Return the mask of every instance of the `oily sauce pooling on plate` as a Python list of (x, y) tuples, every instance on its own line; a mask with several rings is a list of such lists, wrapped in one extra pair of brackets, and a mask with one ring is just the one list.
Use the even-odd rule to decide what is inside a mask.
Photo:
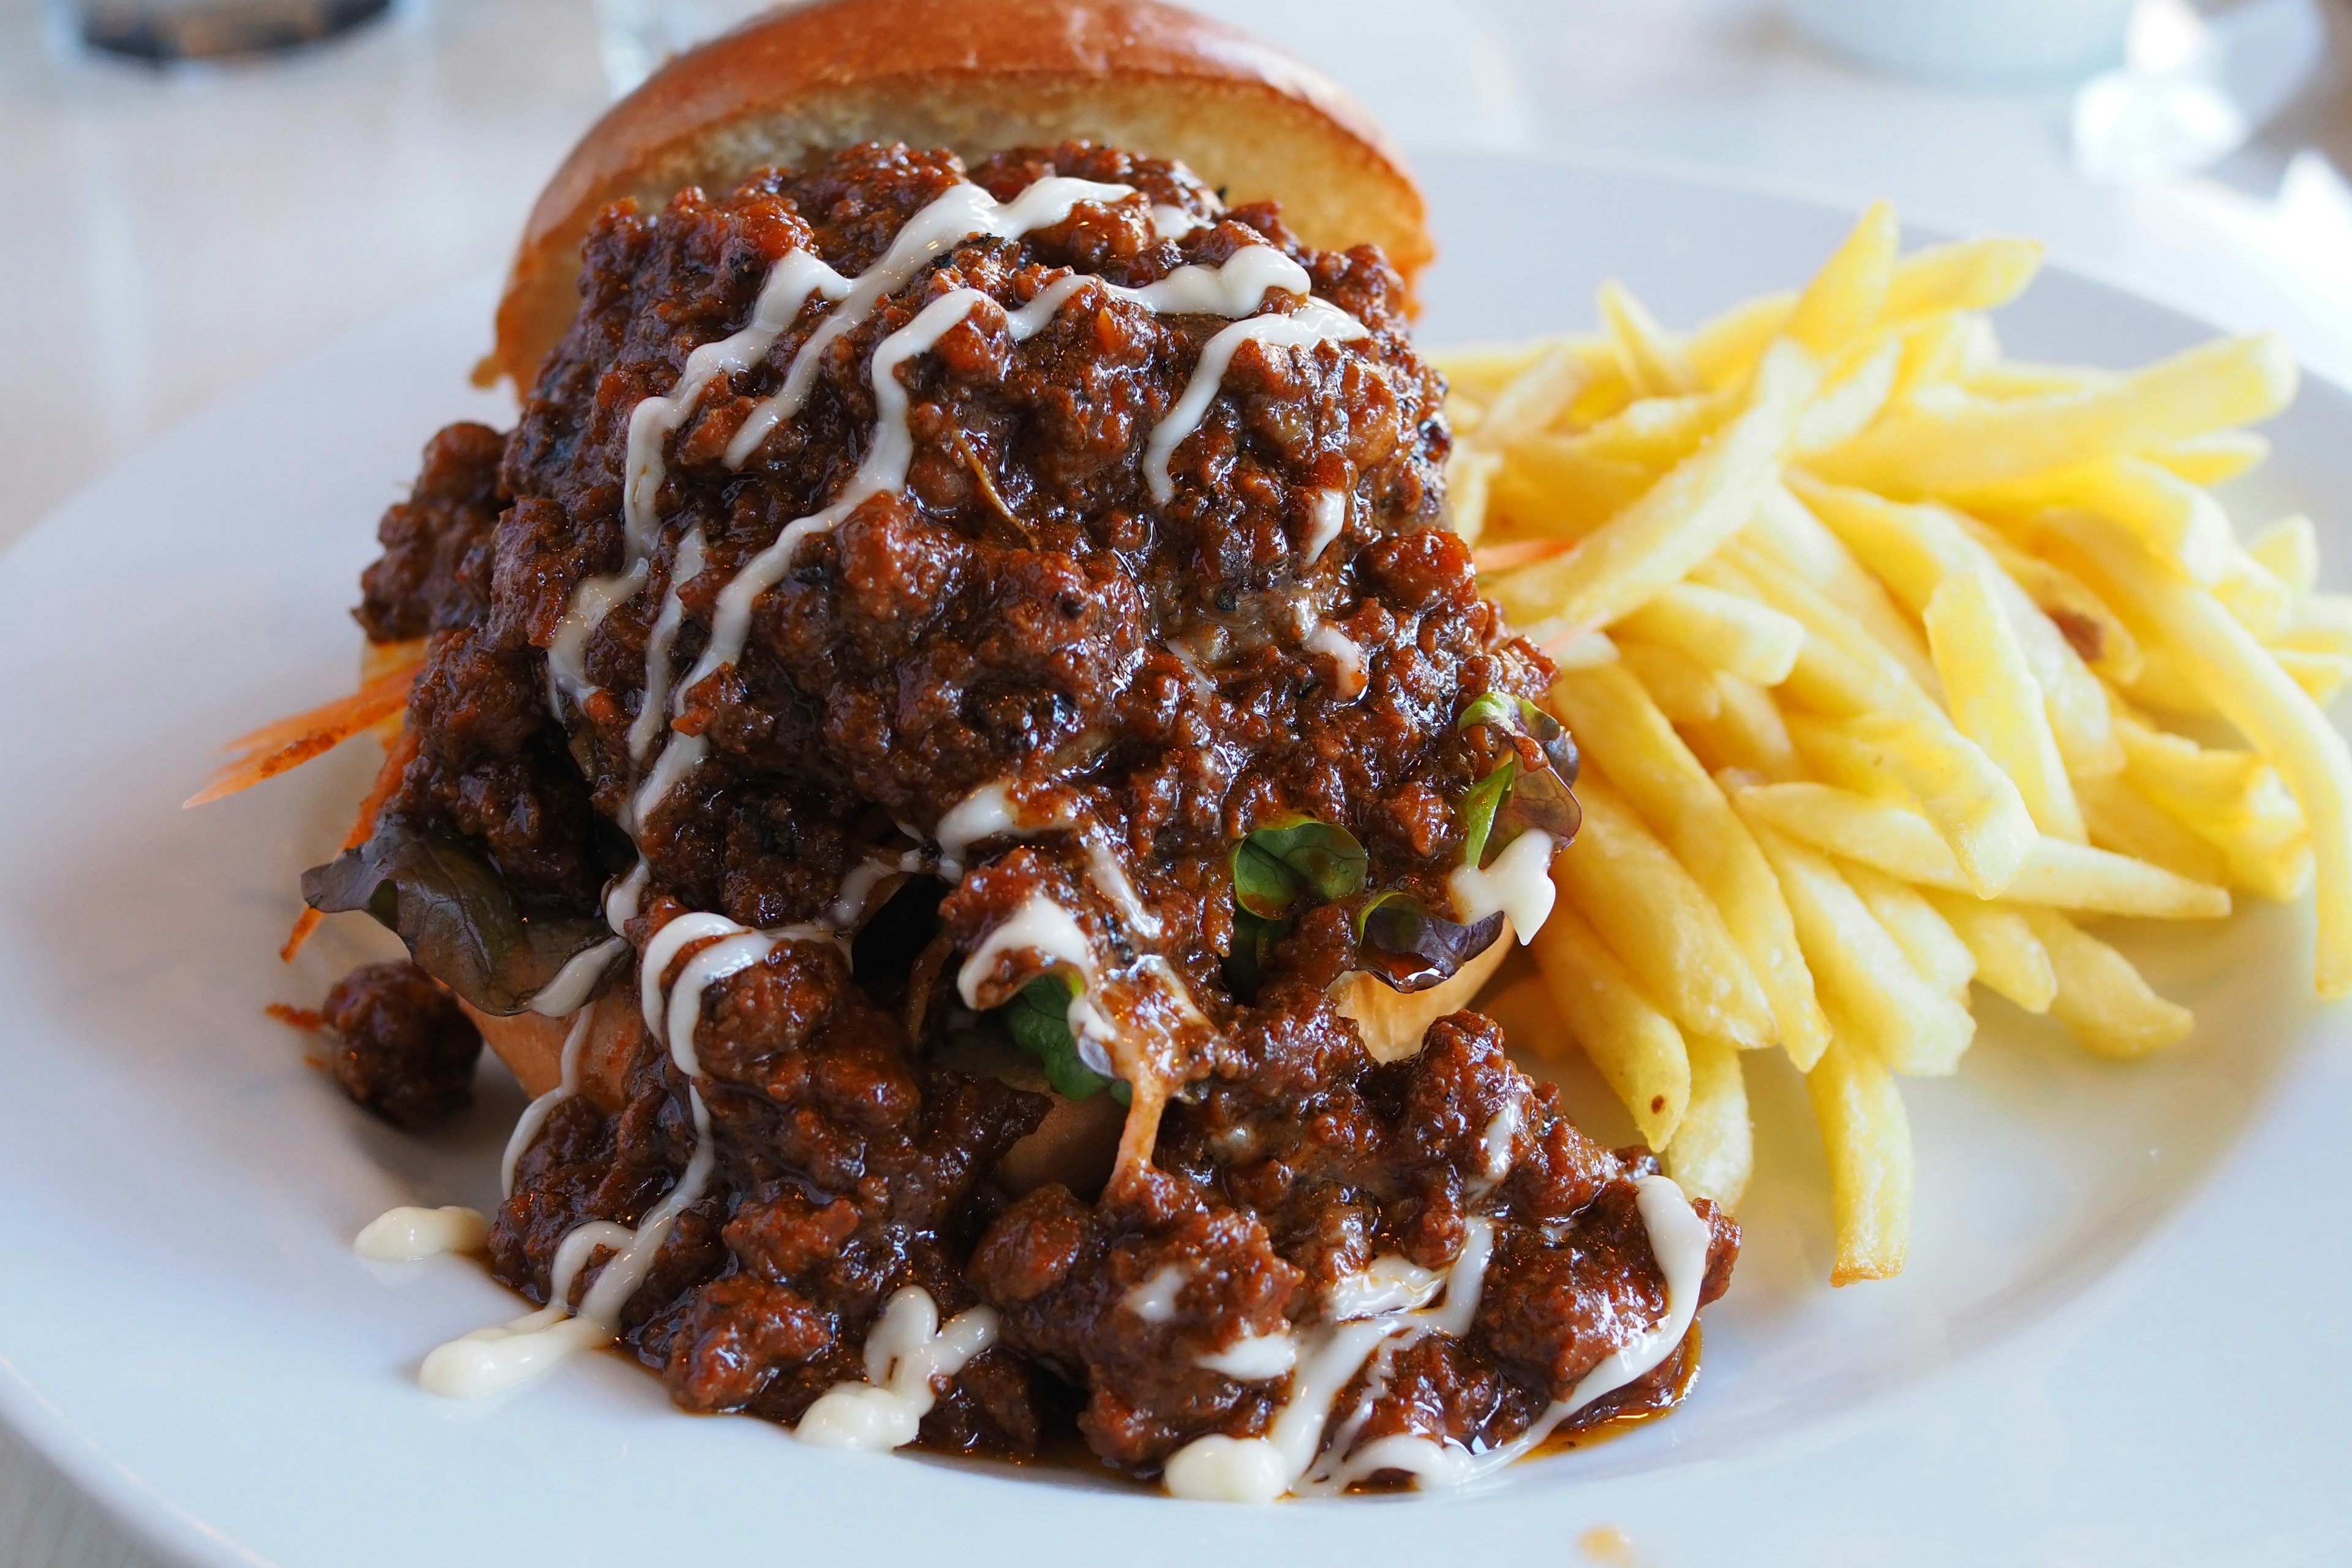
[(316, 906), (370, 909), (484, 1019), (528, 1009), (572, 1017), (563, 1081), (526, 1119), (490, 1244), (497, 1274), (551, 1310), (427, 1360), (427, 1382), (495, 1381), (532, 1336), (618, 1334), (690, 1410), (745, 1410), (836, 1443), (1031, 1453), (1070, 1419), (1101, 1458), (1191, 1495), (1261, 1496), (1399, 1479), (1456, 1482), (1563, 1429), (1672, 1402), (1693, 1313), (1726, 1284), (1738, 1230), (1632, 1154), (1592, 1145), (1475, 1013), (1441, 1017), (1404, 1059), (1377, 1062), (1331, 987), (1359, 971), (1429, 984), (1549, 910), (1549, 860), (1575, 826), (1571, 746), (1536, 708), (1551, 669), (1477, 595), (1468, 551), (1445, 526), (1442, 386), (1405, 340), (1399, 280), (1375, 250), (1307, 250), (1269, 206), (1228, 209), (1178, 165), (1076, 142), (1002, 154), (968, 172), (950, 154), (870, 144), (653, 213), (614, 208), (588, 239), (579, 313), (508, 436), (459, 425), (434, 438), (411, 500), (388, 513), (358, 616), (375, 643), (429, 638), (405, 716), (415, 750), (366, 841), (305, 880)]

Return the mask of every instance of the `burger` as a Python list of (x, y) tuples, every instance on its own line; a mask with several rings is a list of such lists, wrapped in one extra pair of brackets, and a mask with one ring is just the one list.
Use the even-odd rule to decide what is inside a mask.
[(446, 1105), (422, 1078), (467, 1071), (477, 1031), (536, 1098), (515, 1131), (487, 1243), (494, 1273), (540, 1310), (432, 1352), (425, 1386), (457, 1395), (519, 1383), (578, 1348), (618, 1343), (690, 1411), (750, 1413), (829, 1445), (1034, 1456), (1075, 1432), (1100, 1462), (1187, 1497), (1244, 1499), (1470, 1479), (1543, 1444), (1671, 1405), (1695, 1371), (1694, 1314), (1727, 1282), (1738, 1230), (1631, 1152), (1583, 1136), (1469, 1004), (1494, 966), (1548, 916), (1550, 863), (1576, 833), (1574, 742), (1543, 708), (1551, 666), (1484, 598), (1447, 510), (1445, 389), (1410, 341), (1416, 277), (1434, 253), (1412, 179), (1369, 117), (1323, 78), (1245, 36), (1147, 0), (829, 0), (772, 14), (669, 63), (586, 134), (530, 215), (481, 374), (514, 383), (515, 426), (443, 429), (360, 584), (372, 678), (358, 698), (268, 732), (279, 763), (373, 724), (390, 737), (386, 763), (343, 852), (303, 879), (311, 911), (365, 911), (400, 933), (412, 961), (355, 973), (327, 1009), (381, 1107)]

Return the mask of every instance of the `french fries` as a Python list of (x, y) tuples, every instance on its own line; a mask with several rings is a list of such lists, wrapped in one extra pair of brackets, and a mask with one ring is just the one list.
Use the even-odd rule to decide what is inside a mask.
[(2235, 893), (2285, 900), (2317, 883), (2316, 987), (2327, 997), (2352, 993), (2352, 752), (2321, 711), (2352, 679), (2352, 597), (2318, 592), (2317, 530), (2296, 515), (2242, 533), (2211, 488), (2262, 463), (2269, 443), (2250, 428), (2292, 399), (2297, 371), (2276, 338), (2222, 339), (2128, 373), (2008, 360), (1986, 315), (2030, 282), (2041, 251), (2024, 241), (1974, 240), (1900, 256), (1894, 213), (1874, 206), (1804, 288), (1746, 301), (1684, 333), (1662, 323), (1620, 284), (1602, 289), (1600, 331), (1440, 359), (1462, 390), (1455, 468), (1486, 591), (1560, 663), (1550, 702), (1581, 749), (1586, 827), (1554, 868), (1562, 899), (1533, 946), (1555, 1012), (1687, 1191), (1736, 1204), (1754, 1162), (1743, 1051), (1777, 1043), (1801, 1072), (1828, 1156), (1837, 1284), (1895, 1274), (1907, 1258), (1913, 1153), (1899, 1079), (1958, 1071), (1976, 1037), (1977, 989), (2054, 1020), (2095, 1055), (2131, 1059), (2189, 1040), (2195, 1020), (2080, 921), (2223, 919)]

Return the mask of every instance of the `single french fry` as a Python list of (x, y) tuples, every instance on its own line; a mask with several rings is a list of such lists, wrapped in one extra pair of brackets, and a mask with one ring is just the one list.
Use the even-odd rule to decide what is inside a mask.
[(1638, 500), (1589, 534), (1567, 555), (1498, 575), (1490, 589), (1507, 613), (1525, 621), (1559, 615), (1576, 625), (1605, 626), (1687, 574), (1743, 524), (1774, 479), (1795, 420), (1819, 384), (1820, 364), (1803, 350), (1783, 342), (1766, 353), (1741, 413), (1706, 445), (1662, 479)]
[(1895, 1069), (1919, 1076), (1952, 1073), (1973, 1037), (1974, 1019), (1954, 997), (1922, 977), (1902, 948), (1826, 858), (1784, 836), (1745, 810), (1745, 792), (1734, 792), (1732, 799), (1780, 879), (1802, 949), (1835, 1033), (1838, 1016), (1850, 1018), (1855, 1034)]
[(2047, 836), (2085, 843), (2086, 828), (2049, 721), (2043, 695), (1997, 585), (1997, 574), (1989, 568), (1948, 576), (1935, 592), (1925, 611), (1926, 629), (1955, 725), (2012, 779), (2036, 826)]
[[(1801, 623), (1808, 634), (1782, 686), (1783, 692), (1814, 710), (1836, 716), (1890, 711), (1927, 714), (1940, 711), (1908, 665), (1801, 574), (1766, 552), (1752, 549), (1741, 539), (1694, 569), (1694, 581), (1726, 591), (1749, 593)], [(1927, 668), (1926, 679), (1935, 681), (1932, 667)]]
[(2000, 483), (1943, 492), (1977, 515), (2032, 517), (2052, 508), (2077, 509), (2105, 518), (2137, 537), (2196, 582), (2218, 583), (2227, 568), (2234, 543), (2227, 513), (2209, 492), (2145, 458), (2126, 452)]
[(1535, 361), (1500, 387), (1489, 400), (1477, 434), (1480, 444), (1498, 452), (1523, 438), (1549, 428), (1592, 378), (1594, 368), (1572, 343), (1563, 342), (1551, 344)]
[(1827, 1159), (1836, 1251), (1831, 1278), (1834, 1286), (1895, 1277), (1906, 1263), (1915, 1162), (1909, 1127), (1895, 1083), (1881, 1059), (1869, 1047), (1839, 1033), (1806, 1079), (1808, 1097), (1822, 1135)]
[(1693, 330), (1685, 342), (1685, 353), (1705, 388), (1718, 391), (1742, 384), (1750, 374), (1766, 349), (1781, 332), (1797, 301), (1793, 289), (1755, 297), (1732, 307)]
[(2014, 879), (2041, 837), (2014, 782), (1978, 746), (1941, 720), (1877, 712), (1852, 719), (1848, 729), (1859, 744), (1913, 794), (1926, 816), (1950, 847), (1972, 890), (1984, 897), (1998, 897)]
[(1599, 778), (1587, 776), (1577, 786), (1584, 820), (1576, 842), (1554, 862), (1553, 879), (1567, 900), (1601, 925), (1605, 939), (1643, 988), (1685, 1029), (1752, 1049), (1773, 1042), (1776, 1027), (1763, 991), (1714, 902), (1617, 793)]
[(1620, 367), (1639, 397), (1674, 396), (1698, 390), (1698, 379), (1675, 336), (1664, 329), (1632, 292), (1613, 279), (1602, 282), (1599, 293), (1599, 314), (1618, 352)]
[(1801, 623), (1749, 598), (1687, 582), (1671, 584), (1616, 624), (1624, 636), (1678, 648), (1701, 663), (1765, 687), (1777, 685), (1788, 676), (1806, 635)]
[(1647, 997), (1581, 914), (1564, 904), (1558, 904), (1530, 941), (1531, 951), (1568, 1031), (1627, 1108), (1645, 1142), (1654, 1151), (1670, 1147), (1685, 1110), (1691, 1092), (1690, 1066), (1681, 1031)]
[(2311, 594), (2316, 584), (2318, 555), (2315, 530), (2308, 517), (2292, 513), (2261, 529), (2247, 543), (2247, 551), (2295, 595)]
[(1801, 712), (1784, 715), (1785, 725), (1808, 775), (1780, 782), (1826, 784), (1866, 800), (1881, 802), (1898, 807), (1924, 826), (1916, 798), (1860, 744), (1842, 723)]
[(1885, 419), (1839, 450), (1810, 460), (1820, 477), (1906, 500), (2045, 473), (2116, 452), (2142, 450), (2265, 419), (2291, 402), (2297, 376), (2294, 359), (2277, 336), (2216, 340), (2109, 383), (2047, 395), (1984, 402), (1935, 413), (1915, 410), (1900, 419)]
[(2265, 643), (2273, 640), (2287, 626), (2299, 595), (2248, 552), (2231, 545), (2220, 573), (2210, 583), (2213, 593), (2241, 623)]
[(1803, 768), (1787, 723), (1770, 694), (1753, 682), (1722, 670), (1714, 675), (1723, 707), (1715, 718), (1703, 723), (1683, 726), (1681, 731), (1689, 747), (1711, 773), (1736, 768), (1778, 783), (1801, 777)]
[(1783, 332), (1789, 339), (1824, 357), (1874, 329), (1885, 310), (1900, 238), (1899, 225), (1891, 204), (1881, 201), (1866, 209), (1837, 249), (1800, 295)]
[(2276, 767), (2302, 808), (2310, 834), (2316, 871), (2318, 926), (2316, 976), (2321, 995), (2331, 998), (2352, 993), (2352, 753), (2315, 704), (2212, 595), (2171, 576), (2140, 546), (2088, 519), (2063, 519), (2059, 525), (2109, 595), (2131, 615), (2161, 629), (2207, 697)]
[(1956, 514), (1934, 504), (1905, 504), (1791, 475), (1798, 495), (1915, 614), (1922, 614), (1937, 588), (1948, 577), (1976, 572), (1990, 572), (2000, 607), (2040, 689), (2049, 726), (2070, 773), (2101, 777), (2122, 767), (2123, 756), (2113, 734), (2105, 695), (2062, 626), (2042, 609)]
[(1722, 394), (1696, 394), (1642, 398), (1573, 437), (1581, 450), (1593, 459), (1637, 465), (1661, 474), (1701, 447), (1738, 408), (1737, 398)]
[(1708, 722), (1720, 713), (1722, 699), (1711, 670), (1680, 649), (1669, 645), (1642, 642), (1622, 635), (1616, 638), (1620, 655), (1619, 666), (1635, 677), (1670, 721), (1678, 724)]
[(1801, 1071), (1811, 1065), (1827, 1041), (1827, 1030), (1788, 907), (1770, 867), (1717, 785), (1642, 688), (1620, 668), (1564, 673), (1551, 690), (1552, 707), (1577, 736), (1591, 766), (1597, 766), (1712, 900), (1765, 994), (1781, 1046)]
[(2352, 656), (2352, 595), (2315, 593), (2305, 594), (2297, 601), (2287, 622), (2273, 640), (2281, 647)]
[(1903, 344), (1888, 340), (1846, 374), (1829, 384), (1799, 420), (1792, 437), (1792, 448), (1800, 453), (1834, 448), (1857, 436), (1881, 415), (1894, 393), (1903, 361)]
[(1504, 461), (1500, 456), (1461, 442), (1449, 457), (1446, 465), (1448, 501), (1454, 529), (1467, 544), (1475, 545), (1484, 530), (1493, 478)]
[(2191, 1012), (2157, 994), (2125, 956), (2052, 910), (2029, 909), (2022, 911), (2050, 955), (2059, 986), (2049, 1011), (2087, 1048), (2100, 1055), (2125, 1058), (2140, 1056), (2184, 1039), (2195, 1025)]
[(1525, 532), (1581, 539), (1638, 500), (1659, 481), (1654, 470), (1643, 465), (1592, 456), (1574, 436), (1546, 433), (1522, 438), (1512, 447), (1490, 480), (1486, 516), (1506, 520)]
[[(1916, 809), (1818, 783), (1743, 785), (1731, 792), (1735, 807), (1753, 822), (1759, 820), (1821, 852), (1873, 868), (1904, 881), (1950, 891), (1976, 891), (1941, 836)], [(2039, 838), (2001, 896), (2014, 902), (2042, 904), (2088, 912), (2165, 919), (2220, 919), (2230, 913), (2231, 900), (2222, 888), (2185, 879), (2157, 866), (2066, 840)]]
[(1927, 247), (1903, 258), (1893, 268), (1882, 319), (1883, 324), (1894, 325), (1948, 311), (1979, 311), (1993, 309), (2012, 300), (2030, 284), (2041, 266), (2042, 247), (2034, 241), (1995, 237)]
[(1727, 1209), (1736, 1209), (1752, 1172), (1752, 1129), (1738, 1050), (1721, 1042), (1694, 1037), (1686, 1039), (1691, 1081), (1689, 1104), (1664, 1159), (1665, 1171), (1690, 1197), (1709, 1199)]
[(1936, 907), (1914, 889), (1867, 866), (1849, 862), (1837, 868), (1859, 898), (1895, 939), (1922, 977), (1943, 992), (1965, 1002), (1966, 989), (1977, 972), (1974, 952)]
[(1906, 405), (1926, 389), (1952, 382), (1962, 374), (1969, 353), (1970, 340), (1981, 318), (1969, 312), (1948, 311), (1923, 317), (1900, 333), (1901, 359), (1889, 403), (1891, 407)]
[(1935, 679), (1924, 637), (1913, 615), (1906, 613), (1845, 543), (1785, 486), (1776, 485), (1767, 492), (1738, 543), (1778, 561), (1901, 661), (1924, 689), (1934, 690)]
[(1431, 351), (1424, 357), (1448, 379), (1451, 395), (1465, 394), (1483, 403), (1490, 403), (1511, 380), (1523, 374), (1554, 347), (1581, 348), (1589, 358), (1596, 348), (1604, 359), (1609, 352), (1597, 339), (1556, 335), (1516, 342), (1473, 344)]
[(2163, 868), (2191, 881), (2221, 886), (2229, 878), (2229, 865), (2224, 854), (2135, 789), (2124, 777), (2079, 781), (2077, 797), (2084, 810), (2090, 841), (2095, 847)]
[(2024, 915), (2015, 907), (1977, 899), (1971, 894), (1929, 889), (1919, 894), (1942, 916), (1954, 934), (1967, 946), (1974, 960), (1976, 981), (2028, 1012), (2046, 1013), (2056, 994), (2057, 982), (2052, 961)]
[(2352, 679), (2352, 656), (2284, 647), (2272, 650), (2283, 669), (2323, 709), (2332, 704)]
[(2251, 430), (2225, 430), (2190, 438), (2170, 446), (2151, 448), (2144, 455), (2190, 483), (2210, 487), (2248, 472), (2267, 460), (2272, 446), (2266, 437)]

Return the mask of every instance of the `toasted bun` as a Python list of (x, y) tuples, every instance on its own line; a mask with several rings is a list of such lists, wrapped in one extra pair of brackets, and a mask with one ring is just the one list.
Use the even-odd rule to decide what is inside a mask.
[[(589, 1099), (610, 1110), (625, 1100), (624, 1081), (646, 1034), (634, 984), (614, 984), (596, 999), (580, 1059), (580, 1089)], [(510, 1070), (526, 1092), (535, 1098), (556, 1087), (560, 1080), (562, 1049), (572, 1020), (526, 1012), (509, 1016), (490, 1015), (459, 1001), (490, 1048)]]
[(1507, 920), (1501, 936), (1447, 981), (1421, 992), (1399, 993), (1361, 972), (1351, 972), (1332, 985), (1329, 994), (1338, 1011), (1355, 1021), (1370, 1056), (1384, 1064), (1412, 1056), (1421, 1050), (1426, 1030), (1437, 1018), (1469, 1007), (1512, 947), (1513, 931)]
[(688, 185), (722, 193), (761, 166), (800, 164), (814, 154), (873, 139), (952, 149), (969, 162), (1009, 147), (1083, 139), (1181, 162), (1233, 203), (1277, 199), (1292, 230), (1318, 249), (1377, 243), (1409, 283), (1433, 254), (1422, 197), (1394, 148), (1366, 111), (1333, 83), (1285, 54), (1213, 21), (1151, 0), (823, 0), (771, 14), (672, 60), (614, 108), (581, 140), (532, 211), (498, 312), (496, 354), (484, 367), (526, 388), (576, 311), (580, 246), (598, 212), (625, 197), (655, 208)]

